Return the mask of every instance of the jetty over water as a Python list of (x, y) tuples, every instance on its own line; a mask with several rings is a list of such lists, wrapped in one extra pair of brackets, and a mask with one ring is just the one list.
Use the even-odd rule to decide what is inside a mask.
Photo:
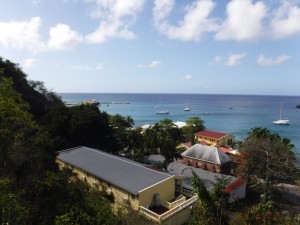
[[(118, 104), (130, 104), (130, 102), (124, 102), (116, 101), (118, 102), (114, 101), (103, 101), (105, 102), (100, 102), (99, 106), (103, 105)], [(84, 104), (83, 102), (66, 102), (65, 105), (68, 106), (76, 106)]]

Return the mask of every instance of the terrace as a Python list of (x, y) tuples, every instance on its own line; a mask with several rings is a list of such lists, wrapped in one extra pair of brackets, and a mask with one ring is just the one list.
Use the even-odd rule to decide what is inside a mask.
[(140, 213), (147, 218), (159, 224), (171, 217), (175, 214), (181, 211), (190, 206), (197, 201), (198, 197), (197, 195), (192, 196), (191, 198), (188, 198), (182, 195), (179, 195), (173, 202), (169, 202), (162, 200), (159, 201), (159, 206), (157, 207), (145, 208), (147, 207), (140, 206)]

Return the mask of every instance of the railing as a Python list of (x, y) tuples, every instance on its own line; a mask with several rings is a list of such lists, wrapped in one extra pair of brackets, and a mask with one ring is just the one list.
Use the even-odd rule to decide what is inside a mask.
[(194, 196), (186, 201), (182, 204), (177, 206), (166, 212), (160, 215), (161, 219), (161, 221), (163, 221), (169, 218), (178, 212), (193, 204), (193, 203), (197, 201), (198, 197), (196, 194), (195, 196)]
[[(176, 201), (175, 201), (177, 205), (172, 208), (166, 212), (160, 215), (159, 215), (152, 211), (142, 206), (140, 206), (140, 213), (141, 213), (148, 218), (158, 223), (160, 223), (165, 220), (169, 218), (178, 212), (193, 204), (196, 200), (197, 202), (198, 196), (196, 195), (187, 200), (184, 199), (183, 203), (182, 200), (184, 198), (182, 198)], [(179, 200), (181, 203), (183, 204), (179, 204)]]
[(194, 196), (194, 194), (192, 190), (182, 187), (182, 188), (181, 190), (180, 186), (175, 186), (175, 190), (179, 193), (184, 195), (190, 197)]
[(148, 218), (154, 221), (159, 223), (161, 222), (160, 215), (159, 215), (152, 211), (142, 206), (138, 207), (140, 208), (140, 213), (141, 213)]
[(178, 205), (183, 204), (181, 203), (185, 202), (186, 198), (187, 197), (183, 196), (173, 202), (169, 203), (171, 202), (167, 202), (163, 200), (160, 200), (160, 205), (161, 205), (166, 208), (169, 209), (171, 209), (177, 206)]

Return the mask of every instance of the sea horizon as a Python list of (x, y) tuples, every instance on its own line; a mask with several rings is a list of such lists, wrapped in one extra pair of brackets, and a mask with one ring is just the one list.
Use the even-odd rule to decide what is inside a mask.
[(53, 92), (56, 93), (59, 97), (61, 93), (62, 95), (67, 94), (130, 94), (136, 94), (145, 95), (149, 94), (160, 95), (214, 95), (241, 96), (263, 96), (286, 97), (300, 97), (300, 95), (280, 94), (238, 94), (230, 93), (232, 94), (226, 93), (228, 94), (216, 93), (181, 93), (171, 92), (167, 93), (151, 92)]

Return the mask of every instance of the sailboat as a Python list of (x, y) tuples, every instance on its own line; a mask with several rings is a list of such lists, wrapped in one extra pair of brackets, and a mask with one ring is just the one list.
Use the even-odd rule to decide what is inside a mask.
[[(156, 108), (155, 106), (156, 112), (156, 114), (169, 114), (169, 111), (167, 110), (158, 110), (158, 105)], [(160, 101), (161, 103), (161, 98)]]
[(282, 110), (282, 103), (281, 101), (280, 115), (279, 120), (273, 121), (273, 124), (280, 125), (290, 125), (289, 120), (287, 119), (283, 119), (281, 118)]

